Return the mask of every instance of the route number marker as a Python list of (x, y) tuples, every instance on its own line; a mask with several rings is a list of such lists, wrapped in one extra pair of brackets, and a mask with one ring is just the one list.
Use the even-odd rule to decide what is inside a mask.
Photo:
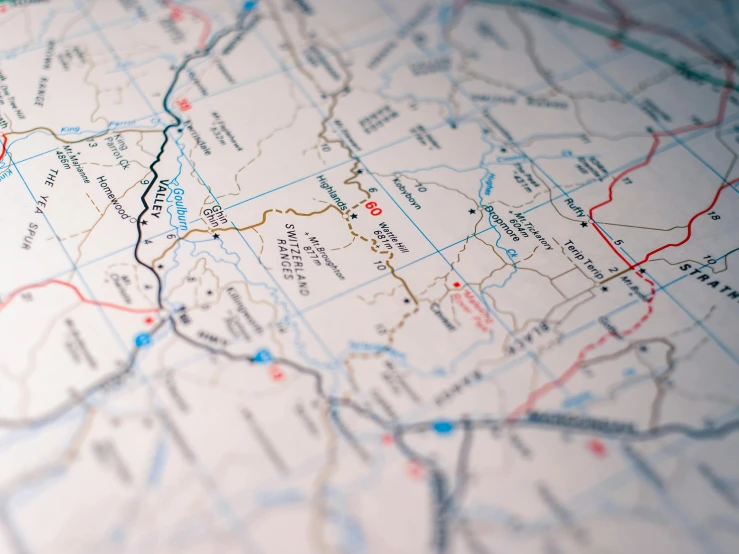
[(447, 420), (438, 420), (433, 423), (432, 427), (435, 432), (440, 435), (448, 435), (453, 432), (454, 428), (454, 424)]
[(285, 376), (284, 372), (275, 364), (269, 368), (269, 374), (271, 379), (276, 382), (279, 382), (283, 380)]
[(261, 349), (255, 353), (254, 358), (253, 356), (253, 361), (260, 363), (270, 363), (273, 361), (273, 357), (270, 351), (266, 349)]
[(192, 107), (187, 98), (180, 98), (175, 102), (179, 109), (184, 112), (188, 111), (192, 109)]
[(370, 201), (372, 202), (368, 202), (364, 204), (366, 209), (370, 210), (370, 214), (374, 216), (378, 216), (382, 214), (382, 210), (378, 207), (376, 202)]
[(586, 444), (588, 449), (597, 457), (601, 458), (605, 457), (607, 453), (607, 449), (604, 443), (597, 439), (590, 439)]

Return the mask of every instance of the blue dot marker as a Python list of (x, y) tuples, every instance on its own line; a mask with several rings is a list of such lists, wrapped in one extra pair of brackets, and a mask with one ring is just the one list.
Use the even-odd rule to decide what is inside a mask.
[(243, 8), (246, 11), (252, 11), (256, 6), (256, 1), (249, 0), (244, 3)]
[(266, 349), (261, 349), (254, 354), (253, 361), (261, 363), (270, 363), (273, 361), (273, 357), (270, 351)]
[(149, 333), (144, 332), (139, 334), (135, 337), (135, 345), (138, 347), (145, 347), (151, 344), (151, 337)]
[(438, 420), (432, 424), (433, 429), (437, 434), (444, 435), (450, 434), (454, 429), (454, 425), (452, 422), (445, 420)]
[(636, 374), (636, 371), (632, 368), (628, 368), (623, 371), (624, 376), (629, 377), (630, 377)]

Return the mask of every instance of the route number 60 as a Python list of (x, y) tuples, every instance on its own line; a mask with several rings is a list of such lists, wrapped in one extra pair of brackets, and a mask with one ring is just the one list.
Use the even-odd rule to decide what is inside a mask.
[(373, 216), (377, 216), (381, 214), (382, 214), (382, 210), (378, 207), (376, 202), (368, 202), (364, 205), (369, 211), (370, 209), (370, 214)]

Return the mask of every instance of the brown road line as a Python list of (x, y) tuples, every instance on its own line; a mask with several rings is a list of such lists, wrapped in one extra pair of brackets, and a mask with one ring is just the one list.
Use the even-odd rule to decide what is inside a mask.
[[(366, 197), (366, 199), (360, 203), (363, 203), (371, 198), (371, 194), (367, 190), (363, 188), (360, 182), (357, 178), (359, 174), (359, 162), (356, 158), (354, 162), (351, 171), (350, 169), (351, 176), (342, 183), (347, 186), (352, 185), (356, 185), (359, 191), (363, 193)], [(349, 150), (350, 157), (352, 154), (350, 150)], [(344, 142), (338, 141), (342, 143), (342, 146)], [(345, 147), (345, 149), (349, 149)]]
[(611, 276), (600, 282), (599, 285), (602, 285), (615, 278), (619, 277), (624, 274), (627, 273), (633, 269), (631, 268), (626, 268), (626, 269)]
[[(235, 227), (223, 228), (217, 231), (223, 232), (234, 231), (244, 231), (258, 227), (265, 224), (267, 220), (267, 215), (272, 212), (281, 214), (290, 212), (298, 216), (307, 217), (324, 213), (333, 208), (341, 213), (339, 209), (333, 205), (329, 205), (322, 210), (316, 212), (312, 212), (308, 214), (302, 214), (291, 208), (285, 211), (273, 209), (269, 209), (263, 212), (262, 219), (260, 222), (246, 227), (240, 228)], [(192, 229), (184, 235), (180, 237), (167, 247), (159, 257), (152, 261), (152, 266), (154, 266), (166, 256), (180, 241), (185, 239), (191, 235), (197, 233), (212, 234), (211, 229)]]
[(342, 183), (347, 186), (355, 185), (359, 191), (365, 195), (367, 200), (371, 197), (370, 192), (363, 188), (361, 183), (358, 179), (360, 164), (359, 160), (354, 154), (349, 146), (342, 140), (340, 131), (336, 131), (337, 138), (328, 138), (328, 122), (332, 120), (339, 101), (339, 94), (348, 89), (353, 78), (349, 67), (340, 54), (325, 44), (322, 44), (334, 57), (341, 68), (343, 75), (339, 88), (333, 91), (326, 91), (306, 69), (296, 48), (280, 16), (270, 0), (268, 3), (271, 16), (298, 71), (304, 75), (313, 85), (320, 92), (330, 99), (325, 117), (321, 120), (321, 127), (317, 137), (327, 144), (334, 144), (345, 151), (350, 158), (354, 159), (354, 163), (350, 171), (350, 176)]
[[(151, 129), (143, 130), (129, 129), (118, 131), (109, 129), (101, 132), (98, 134), (72, 141), (65, 140), (58, 136), (54, 131), (47, 127), (40, 126), (24, 131), (12, 131), (7, 133), (3, 133), (4, 136), (17, 135), (25, 135), (33, 132), (42, 130), (47, 132), (53, 136), (57, 140), (64, 144), (68, 144), (68, 145), (80, 143), (88, 140), (97, 139), (111, 133), (123, 134), (124, 133), (160, 133), (162, 130)], [(9, 166), (0, 172), (0, 175), (11, 168)]]
[[(418, 301), (412, 292), (403, 278), (396, 274), (395, 268), (393, 267), (389, 260), (385, 263), (390, 269), (391, 273), (393, 277), (400, 281), (403, 285), (406, 291), (416, 306), (418, 306)], [(389, 257), (392, 258), (392, 252)]]
[[(263, 212), (261, 221), (255, 224), (241, 228), (235, 227), (225, 228), (216, 230), (219, 232), (238, 231), (242, 232), (247, 230), (256, 228), (265, 224), (269, 213), (274, 212), (278, 214), (284, 214), (291, 213), (300, 217), (308, 217), (323, 214), (333, 209), (340, 213), (346, 222), (349, 230), (352, 235), (370, 244), (372, 251), (389, 257), (384, 263), (390, 270), (393, 277), (401, 282), (406, 291), (416, 305), (418, 305), (418, 301), (411, 291), (405, 280), (397, 274), (390, 261), (394, 257), (394, 253), (384, 250), (379, 250), (377, 241), (373, 238), (367, 238), (355, 232), (349, 216), (350, 212), (365, 203), (368, 200), (362, 200), (343, 213), (335, 204), (330, 204), (320, 210), (308, 213), (302, 213), (298, 212), (291, 207), (286, 210), (270, 209)], [(183, 236), (172, 242), (162, 253), (162, 254), (152, 261), (152, 267), (154, 267), (182, 240), (195, 233), (212, 234), (211, 229), (192, 229)]]
[(388, 258), (385, 264), (391, 271), (392, 276), (396, 279), (401, 282), (406, 291), (413, 301), (416, 306), (419, 304), (415, 296), (410, 289), (405, 280), (396, 273), (395, 269), (390, 262), (394, 256), (394, 253), (384, 250), (379, 250), (377, 241), (373, 238), (368, 239), (355, 232), (348, 214), (368, 201), (368, 199), (363, 199), (342, 214), (347, 222), (350, 231), (352, 235), (366, 242), (371, 242), (372, 245), (371, 250), (382, 255), (388, 255)]
[(112, 133), (120, 134), (129, 133), (161, 133), (161, 129), (147, 129), (145, 130), (129, 129), (120, 130), (108, 129), (97, 134), (79, 139), (70, 141), (64, 139), (58, 136), (51, 128), (40, 126), (24, 131), (14, 131), (3, 134), (7, 136), (16, 135), (25, 135), (37, 131), (46, 131), (57, 140), (65, 144), (77, 144), (89, 140), (99, 138)]

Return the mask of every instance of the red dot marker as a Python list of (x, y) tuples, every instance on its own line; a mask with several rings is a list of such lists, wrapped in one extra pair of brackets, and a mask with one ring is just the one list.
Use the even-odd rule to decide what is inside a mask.
[(144, 319), (144, 323), (148, 325), (150, 325), (154, 323), (154, 319), (150, 316), (148, 316)]
[(414, 479), (419, 479), (423, 477), (424, 469), (419, 463), (415, 461), (411, 461), (408, 465), (408, 472), (410, 476)]
[(388, 433), (387, 433), (382, 436), (381, 441), (383, 445), (388, 446), (393, 444), (394, 440), (392, 435)]
[(456, 288), (458, 288), (462, 285), (458, 282), (456, 282), (452, 285)]
[(177, 6), (173, 6), (170, 11), (172, 21), (177, 22), (177, 23), (182, 21), (183, 19), (182, 9), (181, 8)]
[(592, 439), (586, 443), (589, 450), (596, 456), (600, 458), (604, 457), (607, 453), (607, 449), (605, 445), (600, 440), (596, 439)]
[(276, 365), (270, 366), (269, 372), (271, 379), (276, 382), (279, 382), (283, 380), (285, 376), (283, 371)]

